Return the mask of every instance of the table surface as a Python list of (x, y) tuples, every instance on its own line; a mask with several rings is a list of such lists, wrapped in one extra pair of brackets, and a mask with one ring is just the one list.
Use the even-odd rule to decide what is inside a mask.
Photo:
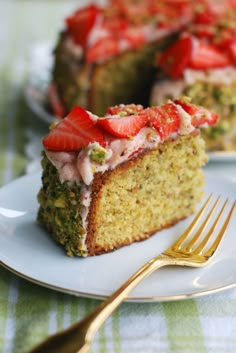
[[(63, 23), (63, 18), (84, 1), (71, 1), (55, 0), (47, 1), (37, 0), (31, 1), (27, 0), (9, 1), (0, 0), (0, 84), (0, 182), (2, 186), (37, 167), (33, 162), (39, 155), (38, 141), (47, 131), (47, 125), (32, 113), (25, 102), (24, 93), (30, 62), (30, 50), (35, 43), (46, 41), (54, 42)], [(95, 338), (91, 352), (128, 353), (136, 352), (145, 353), (161, 352), (165, 353), (218, 352), (236, 352), (236, 289), (231, 289), (220, 293), (200, 298), (182, 301), (141, 303), (123, 303), (101, 328)], [(83, 298), (61, 293), (36, 285), (18, 277), (0, 266), (0, 353), (23, 353), (50, 334), (67, 327), (91, 311), (99, 302), (94, 299)], [(205, 168), (207, 172), (236, 179), (236, 161), (232, 160), (228, 162), (211, 161)]]

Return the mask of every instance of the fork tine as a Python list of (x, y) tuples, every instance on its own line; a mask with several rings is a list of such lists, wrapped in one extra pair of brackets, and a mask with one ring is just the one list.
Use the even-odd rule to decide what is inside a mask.
[[(194, 246), (198, 240), (205, 229), (207, 225), (208, 224), (211, 217), (219, 202), (221, 197), (219, 196), (213, 205), (211, 209), (207, 215), (201, 226), (200, 226), (198, 230), (188, 244), (185, 249), (187, 252), (191, 251)], [(210, 238), (210, 235), (209, 236)]]
[(218, 247), (221, 241), (226, 230), (233, 213), (234, 210), (236, 206), (236, 202), (235, 200), (225, 221), (215, 240), (209, 249), (204, 255), (208, 257), (210, 257), (214, 254)]
[(203, 213), (207, 207), (212, 198), (213, 194), (211, 194), (206, 201), (195, 217), (192, 222), (179, 239), (172, 245), (172, 249), (177, 250), (181, 248), (181, 246), (185, 240), (191, 233), (195, 228), (200, 220)]
[(225, 208), (228, 202), (228, 198), (224, 203), (218, 215), (210, 229), (207, 234), (196, 249), (195, 248), (194, 252), (200, 255), (202, 252), (204, 248), (208, 242), (216, 227), (219, 222)]

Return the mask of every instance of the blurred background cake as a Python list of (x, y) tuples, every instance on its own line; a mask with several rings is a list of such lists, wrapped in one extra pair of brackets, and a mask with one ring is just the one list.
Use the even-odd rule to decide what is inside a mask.
[(127, 104), (135, 103), (147, 106), (155, 105), (180, 96), (188, 96), (196, 103), (215, 111), (219, 116), (219, 123), (210, 129), (204, 130), (203, 135), (209, 151), (236, 150), (236, 98), (235, 94), (236, 82), (236, 0), (201, 0), (196, 3), (192, 0), (111, 0), (103, 7), (93, 4), (79, 9), (66, 18), (64, 30), (60, 33), (54, 52), (54, 59), (51, 84), (48, 89), (50, 104), (56, 116), (62, 117), (78, 104), (92, 112), (101, 116), (105, 113), (106, 107), (122, 103)]
[(177, 40), (173, 43), (162, 53), (157, 55), (156, 61), (157, 69), (157, 73), (156, 82), (152, 89), (150, 104), (159, 104), (169, 99), (173, 99), (182, 95), (192, 98), (196, 104), (204, 105), (206, 107), (215, 111), (219, 116), (219, 123), (209, 129), (203, 131), (203, 135), (207, 145), (208, 150), (236, 150), (236, 29), (236, 2), (230, 1), (215, 1), (199, 7), (191, 24), (181, 35)]
[(154, 80), (155, 74), (154, 60), (157, 52), (161, 51), (174, 41), (180, 32), (191, 20), (193, 16), (192, 0), (161, 0), (157, 1), (149, 0), (110, 0), (105, 8), (94, 4), (79, 9), (65, 19), (65, 28), (60, 34), (54, 53), (53, 78), (49, 90), (51, 104), (56, 115), (62, 116), (69, 111), (77, 104), (99, 115), (104, 115), (106, 107), (122, 103), (134, 103), (148, 105), (150, 97), (150, 90)]

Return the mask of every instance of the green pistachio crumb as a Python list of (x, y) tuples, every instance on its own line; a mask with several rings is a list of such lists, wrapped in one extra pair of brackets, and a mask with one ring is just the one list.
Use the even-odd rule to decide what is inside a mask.
[(121, 117), (127, 116), (127, 112), (126, 111), (122, 111), (117, 114)]
[(64, 195), (65, 194), (61, 194), (55, 201), (54, 199), (54, 206), (58, 208), (65, 208), (66, 206), (66, 201)]
[(183, 103), (187, 104), (191, 103), (192, 99), (191, 97), (187, 96), (181, 96), (180, 99)]
[(103, 164), (105, 161), (107, 153), (106, 149), (100, 146), (98, 146), (90, 150), (89, 155), (90, 159), (95, 162), (99, 164)]

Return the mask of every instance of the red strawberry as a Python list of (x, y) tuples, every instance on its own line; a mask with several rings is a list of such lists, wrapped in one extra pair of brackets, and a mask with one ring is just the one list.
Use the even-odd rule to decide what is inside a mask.
[(57, 90), (56, 85), (52, 83), (48, 86), (48, 90), (47, 91), (49, 103), (52, 109), (54, 114), (58, 117), (63, 118), (65, 115), (65, 110), (63, 105), (59, 98)]
[(122, 114), (126, 115), (124, 116), (134, 114), (139, 112), (143, 110), (143, 106), (139, 104), (138, 105), (134, 104), (130, 104), (124, 105), (125, 104), (122, 104), (111, 107), (108, 107), (107, 110), (108, 114), (115, 115), (119, 114), (124, 115)]
[(185, 36), (177, 40), (177, 41), (172, 45), (162, 54), (160, 56), (157, 63), (171, 78), (175, 79), (180, 78), (185, 68), (187, 67), (193, 52), (193, 40), (191, 36)]
[(146, 40), (145, 35), (143, 30), (138, 27), (133, 26), (126, 29), (123, 34), (124, 39), (126, 39), (130, 44), (133, 48), (137, 48), (141, 46), (145, 43)]
[(152, 125), (157, 131), (162, 139), (166, 138), (170, 134), (178, 131), (180, 124), (180, 116), (177, 108), (175, 104), (173, 103), (168, 103), (158, 107), (153, 107), (145, 109), (146, 112)]
[(210, 25), (214, 23), (215, 23), (216, 19), (214, 14), (209, 10), (205, 9), (203, 9), (203, 11), (197, 13), (194, 19), (194, 23), (199, 24)]
[(80, 45), (83, 47), (85, 47), (87, 41), (87, 37), (92, 28), (93, 27), (100, 9), (95, 5), (94, 6), (93, 4), (76, 11), (72, 16), (66, 18), (67, 29), (73, 38), (75, 43)]
[(203, 107), (199, 106), (189, 103), (184, 102), (180, 100), (175, 100), (175, 103), (179, 105), (191, 116), (192, 124), (193, 126), (197, 127), (206, 123), (210, 125), (214, 125), (217, 121), (218, 117), (215, 113), (211, 112)]
[(236, 65), (236, 38), (235, 40), (231, 42), (228, 46), (228, 48), (229, 54), (234, 65)]
[(91, 142), (98, 142), (100, 145), (105, 146), (105, 140), (103, 135), (101, 131), (96, 127), (94, 122), (86, 111), (80, 107), (75, 107), (56, 127), (52, 129), (48, 135), (43, 139), (43, 144), (45, 148), (56, 151), (76, 151), (82, 147), (86, 146)]
[(230, 62), (227, 56), (216, 48), (214, 45), (210, 44), (204, 42), (196, 41), (191, 59), (190, 58), (189, 67), (190, 67), (194, 69), (202, 69), (215, 68), (229, 66)]
[(126, 19), (118, 17), (113, 18), (113, 17), (105, 20), (102, 26), (111, 33), (115, 33), (113, 34), (117, 35), (117, 33), (124, 31), (128, 26), (128, 22)]
[(112, 37), (108, 37), (106, 38), (102, 38), (99, 40), (92, 46), (88, 49), (86, 56), (86, 60), (89, 64), (90, 63), (108, 58), (117, 54), (118, 54), (119, 50), (119, 42), (117, 38)]
[(198, 25), (193, 25), (191, 28), (191, 33), (193, 33), (197, 38), (202, 39), (212, 40), (214, 37), (216, 33), (216, 30), (214, 26), (208, 25), (196, 24)]
[(145, 114), (135, 114), (133, 115), (132, 115), (121, 117), (117, 115), (114, 115), (114, 117), (110, 117), (104, 118), (98, 120), (98, 124), (105, 130), (114, 136), (122, 138), (128, 138), (134, 136), (147, 124), (148, 120), (148, 116)]

